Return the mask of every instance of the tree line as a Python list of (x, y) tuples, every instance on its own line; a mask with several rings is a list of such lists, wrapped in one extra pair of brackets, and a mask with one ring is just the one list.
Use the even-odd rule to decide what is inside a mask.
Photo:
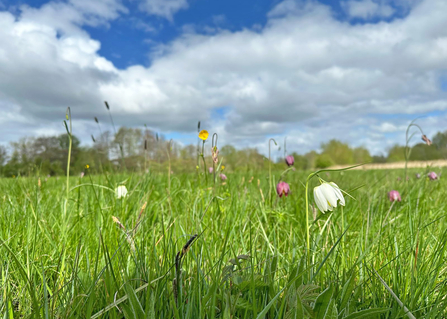
[[(95, 139), (92, 135), (93, 144), (86, 146), (81, 145), (80, 140), (76, 136), (72, 136), (72, 149), (70, 165), (71, 174), (103, 173), (116, 171), (167, 172), (169, 160), (172, 173), (193, 172), (199, 168), (203, 169), (198, 157), (202, 149), (200, 144), (194, 145), (182, 145), (174, 141), (168, 141), (165, 137), (147, 129), (121, 127), (114, 135), (107, 131)], [(0, 146), (0, 176), (7, 177), (35, 175), (44, 176), (54, 176), (66, 174), (68, 154), (69, 137), (66, 133), (56, 136), (27, 137), (11, 143), (7, 146)], [(405, 146), (395, 145), (387, 150), (387, 155), (371, 155), (365, 147), (351, 147), (346, 143), (333, 139), (321, 145), (321, 151), (311, 151), (303, 155), (295, 152), (285, 154), (284, 150), (276, 149), (271, 153), (280, 152), (281, 156), (274, 156), (277, 160), (271, 165), (278, 168), (283, 168), (285, 155), (293, 155), (295, 160), (294, 168), (299, 169), (324, 168), (334, 165), (345, 165), (372, 162), (379, 163), (405, 161)], [(243, 172), (268, 168), (268, 159), (255, 148), (238, 149), (231, 145), (219, 146), (219, 157), (223, 159), (223, 164), (226, 170)], [(433, 138), (430, 146), (422, 142), (413, 146), (409, 160), (424, 160), (447, 159), (447, 131), (437, 133)], [(205, 146), (205, 155), (207, 159), (207, 167), (212, 166), (210, 155), (211, 151), (211, 144), (207, 142)]]

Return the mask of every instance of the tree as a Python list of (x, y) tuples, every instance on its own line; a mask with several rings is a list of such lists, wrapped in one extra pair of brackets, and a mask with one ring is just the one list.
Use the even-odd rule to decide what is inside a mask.
[(3, 175), (4, 171), (4, 166), (7, 160), (7, 150), (5, 146), (1, 145), (0, 146), (0, 176)]
[(367, 163), (372, 161), (372, 158), (369, 152), (366, 148), (362, 147), (358, 147), (353, 149), (353, 159), (354, 163)]
[(439, 132), (434, 136), (432, 140), (433, 144), (434, 145), (439, 149), (447, 149), (447, 131), (443, 131), (445, 132)]
[(372, 157), (372, 162), (375, 163), (385, 163), (387, 162), (387, 158), (385, 156), (381, 155), (375, 155), (373, 156)]
[(305, 170), (310, 168), (309, 162), (306, 156), (300, 155), (294, 152), (294, 153), (290, 154), (294, 157), (295, 164), (294, 162), (294, 166), (296, 169)]
[(433, 146), (438, 150), (441, 157), (442, 158), (446, 159), (447, 157), (447, 131), (443, 131), (445, 132), (438, 132), (433, 138)]
[(410, 160), (421, 160), (419, 161), (428, 160), (441, 159), (442, 155), (440, 151), (433, 145), (430, 146), (424, 143), (419, 143), (412, 147), (410, 155)]
[[(140, 128), (131, 128), (121, 127), (116, 134), (114, 139), (114, 143), (118, 146), (122, 146), (124, 155), (125, 157), (129, 157), (143, 154), (144, 144), (143, 134)], [(119, 148), (117, 152), (119, 155)]]
[(354, 161), (353, 156), (353, 152), (349, 145), (333, 139), (326, 143), (322, 143), (322, 154), (326, 154), (332, 161), (333, 163), (341, 165), (346, 164), (352, 164)]
[(6, 163), (7, 159), (7, 150), (5, 146), (4, 145), (0, 145), (0, 167), (2, 166)]
[[(69, 137), (67, 133), (57, 136), (60, 144), (61, 149), (66, 150), (68, 151), (69, 147), (69, 141), (70, 143)], [(78, 150), (80, 146), (80, 140), (74, 135), (72, 135), (72, 153), (74, 149), (75, 150)]]
[(17, 161), (20, 162), (25, 165), (26, 165), (33, 161), (34, 157), (34, 149), (32, 146), (34, 142), (34, 138), (25, 137), (18, 140), (20, 141), (15, 142), (11, 142), (11, 146), (13, 150), (12, 155), (13, 153), (12, 157)]
[(403, 146), (395, 145), (389, 149), (387, 158), (387, 162), (405, 161), (405, 147)]
[(324, 154), (321, 154), (316, 157), (315, 164), (316, 168), (326, 168), (332, 166), (334, 163), (332, 159), (327, 153), (322, 153)]
[(316, 167), (316, 160), (319, 155), (318, 154), (316, 151), (311, 151), (307, 153), (303, 156), (306, 158), (308, 164), (308, 168), (312, 168)]

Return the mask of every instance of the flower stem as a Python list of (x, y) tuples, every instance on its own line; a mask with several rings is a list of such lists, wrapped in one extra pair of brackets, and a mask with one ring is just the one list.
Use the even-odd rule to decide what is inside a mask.
[[(218, 137), (217, 133), (214, 133), (212, 137), (212, 152), (213, 152), (217, 151), (213, 148), (215, 148), (217, 149), (217, 143)], [(215, 192), (216, 176), (216, 170), (214, 158), (212, 156), (213, 168), (213, 179), (214, 185), (213, 183), (214, 190)]]
[(269, 196), (270, 206), (272, 203), (272, 181), (271, 164), (271, 146), (270, 142), (272, 141), (277, 145), (276, 141), (272, 138), (270, 138), (269, 141), (269, 176)]
[(309, 224), (309, 213), (308, 194), (308, 186), (310, 178), (314, 175), (312, 174), (310, 174), (306, 181), (305, 192), (306, 210), (306, 236), (308, 260), (310, 257), (310, 243)]
[[(342, 256), (342, 269), (344, 269), (345, 262), (344, 257), (344, 235), (342, 238), (342, 242), (341, 242), (343, 253), (341, 254)], [(342, 226), (342, 233), (343, 233), (345, 229), (344, 224), (344, 213), (343, 206), (340, 205), (341, 210)]]
[[(198, 139), (197, 148), (197, 170), (196, 168), (197, 174), (197, 180), (199, 184), (200, 178), (200, 174), (199, 170), (200, 162), (200, 139)], [(200, 134), (200, 121), (198, 121), (198, 134)]]
[(67, 169), (66, 186), (66, 196), (68, 202), (69, 194), (69, 185), (70, 167), (71, 158), (72, 144), (72, 138), (71, 133), (67, 136), (69, 136), (69, 148), (68, 152)]
[(362, 165), (364, 164), (358, 164), (346, 168), (340, 169), (322, 169), (312, 173), (308, 175), (306, 182), (305, 189), (305, 193), (306, 215), (306, 244), (308, 257), (309, 265), (310, 263), (310, 240), (309, 219), (309, 201), (308, 188), (309, 182), (314, 176), (318, 176), (319, 173), (327, 171), (342, 171), (354, 168)]
[(290, 167), (286, 169), (286, 170), (282, 172), (279, 178), (278, 182), (280, 182), (283, 178), (289, 171), (293, 170), (293, 167)]
[(206, 164), (204, 154), (204, 148), (205, 140), (203, 140), (202, 147), (202, 154), (201, 154), (203, 162), (204, 168), (205, 180), (207, 186), (207, 179)]
[(69, 128), (67, 125), (66, 121), (64, 121), (65, 126), (67, 131), (67, 135), (69, 140), (69, 145), (67, 161), (66, 180), (66, 200), (68, 203), (69, 193), (69, 186), (70, 166), (71, 159), (72, 143), (72, 129), (71, 110), (69, 106), (66, 111), (66, 118), (69, 122)]
[(415, 133), (411, 134), (413, 135), (408, 136), (410, 128), (413, 126), (417, 127), (423, 136), (424, 134), (422, 128), (418, 125), (414, 123), (418, 118), (415, 118), (408, 126), (406, 132), (406, 142), (404, 154), (405, 156), (405, 183), (407, 179), (407, 164), (409, 160), (411, 153), (412, 148), (408, 146), (410, 141), (414, 135)]

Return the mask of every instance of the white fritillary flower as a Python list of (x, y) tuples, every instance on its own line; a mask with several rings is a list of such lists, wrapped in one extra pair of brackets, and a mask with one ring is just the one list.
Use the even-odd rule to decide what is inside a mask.
[(332, 182), (328, 183), (324, 181), (322, 184), (314, 188), (314, 196), (315, 202), (317, 206), (321, 212), (332, 211), (334, 207), (337, 207), (337, 202), (340, 201), (340, 205), (345, 206), (345, 200), (342, 193), (340, 189), (336, 184)]

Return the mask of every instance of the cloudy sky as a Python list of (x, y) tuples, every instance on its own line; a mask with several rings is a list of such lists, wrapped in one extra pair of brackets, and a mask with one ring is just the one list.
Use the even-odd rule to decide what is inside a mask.
[(334, 137), (355, 146), (365, 145), (373, 154), (379, 154), (395, 143), (403, 144), (406, 125), (414, 118), (423, 116), (418, 122), (429, 136), (447, 127), (447, 0), (255, 0), (70, 0), (66, 1), (0, 0), (0, 143), (6, 144), (21, 137), (64, 133), (63, 121), (67, 105), (72, 109), (74, 133), (85, 143), (90, 143), (90, 134), (100, 134), (93, 118), (97, 116), (105, 128), (109, 122), (103, 100), (109, 102), (116, 124), (137, 127), (147, 126), (184, 144), (196, 141), (197, 120), (202, 120), (202, 127), (219, 134), (219, 141), (241, 147), (252, 146), (265, 152), (270, 136), (282, 142), (287, 135), (288, 150), (302, 153), (319, 148), (321, 143)]

